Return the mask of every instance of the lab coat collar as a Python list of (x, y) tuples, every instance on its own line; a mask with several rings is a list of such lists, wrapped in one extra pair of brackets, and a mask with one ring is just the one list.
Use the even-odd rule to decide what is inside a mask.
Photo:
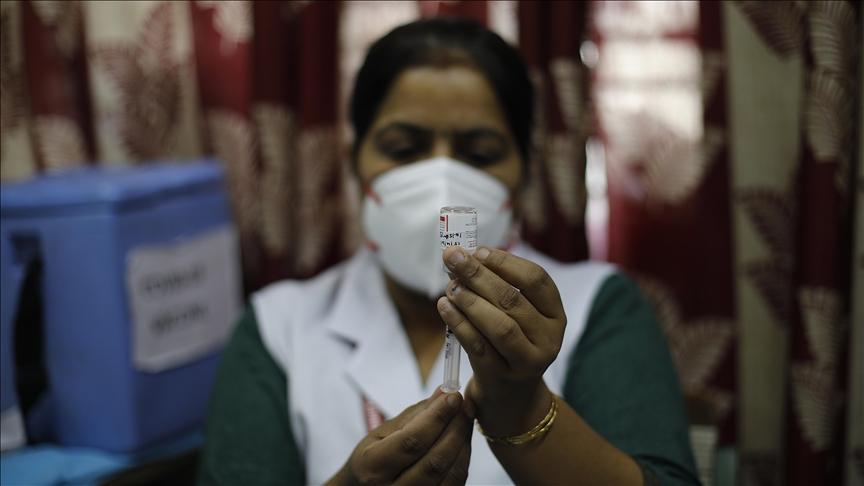
[(346, 372), (362, 393), (387, 419), (393, 418), (410, 405), (426, 398), (416, 360), (394, 304), (387, 293), (383, 274), (372, 253), (362, 248), (347, 266), (343, 281), (336, 293), (332, 308), (326, 325), (334, 337), (348, 342), (353, 348), (353, 352), (346, 362)]

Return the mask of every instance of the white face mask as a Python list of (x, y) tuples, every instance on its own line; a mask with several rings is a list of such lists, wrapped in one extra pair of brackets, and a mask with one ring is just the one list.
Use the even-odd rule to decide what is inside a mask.
[(373, 181), (364, 201), (363, 220), (365, 235), (379, 262), (389, 276), (399, 283), (431, 298), (442, 294), (449, 280), (443, 267), (441, 246), (438, 233), (440, 208), (444, 206), (468, 206), (476, 208), (478, 216), (478, 246), (503, 247), (509, 240), (512, 218), (508, 190), (503, 183), (484, 172), (445, 156), (417, 162), (385, 172)]

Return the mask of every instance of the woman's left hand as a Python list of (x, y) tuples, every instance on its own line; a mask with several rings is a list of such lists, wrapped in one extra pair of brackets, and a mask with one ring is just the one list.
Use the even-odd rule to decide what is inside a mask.
[(500, 250), (481, 247), (472, 256), (458, 246), (444, 251), (443, 260), (453, 276), (444, 296), (437, 303), (438, 312), (465, 349), (474, 370), (474, 378), (466, 389), (465, 397), (476, 404), (478, 419), (488, 433), (497, 436), (515, 435), (524, 432), (548, 410), (551, 396), (543, 381), (543, 373), (559, 354), (566, 324), (566, 316), (557, 287), (543, 268), (529, 261)]

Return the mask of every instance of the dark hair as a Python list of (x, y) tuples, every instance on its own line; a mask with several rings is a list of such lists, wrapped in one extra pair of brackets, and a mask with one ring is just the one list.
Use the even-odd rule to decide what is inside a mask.
[(355, 163), (360, 146), (375, 118), (380, 106), (397, 77), (408, 68), (425, 65), (445, 65), (467, 61), (483, 73), (492, 86), (516, 141), (524, 163), (528, 161), (533, 119), (533, 89), (526, 67), (518, 52), (498, 35), (473, 20), (453, 17), (436, 17), (416, 21), (397, 27), (372, 45), (357, 76), (350, 104), (350, 117), (355, 133), (353, 152)]

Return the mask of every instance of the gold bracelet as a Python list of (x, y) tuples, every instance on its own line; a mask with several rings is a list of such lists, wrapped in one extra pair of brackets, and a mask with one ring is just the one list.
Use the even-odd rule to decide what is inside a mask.
[(478, 429), (488, 442), (497, 444), (520, 445), (533, 441), (545, 435), (551, 427), (557, 417), (558, 409), (557, 400), (553, 394), (551, 406), (545, 417), (532, 429), (525, 433), (513, 436), (505, 437), (494, 437), (486, 434), (478, 422)]

